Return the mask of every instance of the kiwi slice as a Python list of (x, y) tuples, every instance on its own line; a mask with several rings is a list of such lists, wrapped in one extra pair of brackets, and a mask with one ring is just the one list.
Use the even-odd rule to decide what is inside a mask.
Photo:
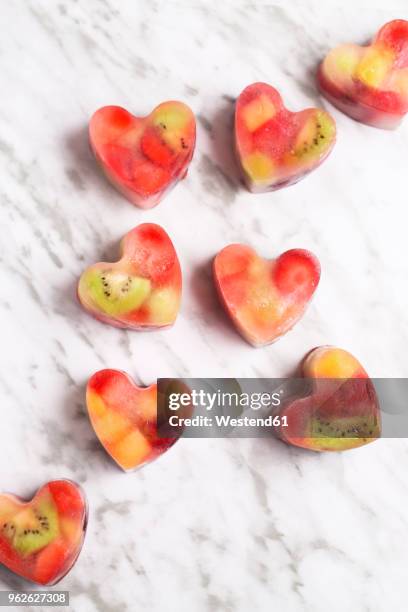
[(80, 292), (91, 298), (92, 302), (96, 305), (98, 309), (110, 315), (118, 315), (130, 312), (139, 308), (149, 295), (151, 290), (151, 283), (148, 279), (131, 275), (111, 269), (91, 268), (82, 276), (80, 284)]
[(178, 102), (173, 103), (164, 103), (155, 109), (153, 113), (152, 122), (156, 129), (160, 138), (175, 152), (187, 151), (190, 148), (189, 143), (189, 124), (191, 121), (191, 111), (184, 105)]
[(34, 506), (25, 507), (11, 517), (4, 518), (0, 526), (1, 534), (8, 539), (13, 547), (20, 555), (25, 556), (36, 552), (48, 545), (59, 535), (59, 524), (57, 511), (55, 505), (51, 499), (47, 497), (47, 500), (41, 500)]
[(343, 437), (358, 438), (369, 438), (376, 434), (378, 426), (376, 419), (372, 417), (365, 418), (360, 416), (360, 417), (343, 418), (335, 419), (329, 421), (319, 417), (313, 418), (312, 432), (317, 437), (335, 437), (339, 438)]
[(311, 437), (314, 438), (317, 444), (334, 450), (343, 448), (345, 443), (349, 447), (358, 446), (371, 439), (377, 438), (379, 434), (379, 425), (377, 420), (374, 416), (360, 417), (341, 418), (329, 420), (316, 416), (311, 422)]
[(322, 156), (331, 143), (335, 133), (335, 126), (333, 121), (328, 114), (323, 111), (318, 111), (310, 117), (300, 131), (295, 144), (292, 154), (300, 161), (311, 161)]

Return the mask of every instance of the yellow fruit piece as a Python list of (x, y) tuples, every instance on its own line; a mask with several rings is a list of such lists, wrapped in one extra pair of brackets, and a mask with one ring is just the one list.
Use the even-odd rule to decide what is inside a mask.
[(276, 113), (275, 106), (267, 95), (262, 95), (247, 104), (242, 110), (242, 116), (248, 130), (252, 132), (258, 129), (262, 125), (274, 117)]
[(169, 324), (173, 322), (177, 316), (179, 305), (179, 293), (175, 291), (172, 288), (168, 287), (166, 288), (159, 288), (154, 290), (148, 300), (146, 305), (150, 313), (151, 320), (156, 324)]
[(375, 47), (370, 47), (365, 50), (364, 54), (355, 71), (355, 77), (367, 86), (375, 88), (379, 88), (392, 68), (394, 59), (394, 54), (389, 50), (383, 48), (379, 49)]
[(118, 464), (125, 470), (131, 469), (143, 463), (151, 452), (151, 445), (139, 430), (134, 430), (112, 447), (112, 455)]
[(243, 166), (250, 179), (256, 182), (268, 181), (272, 177), (274, 169), (274, 165), (270, 157), (267, 156), (262, 153), (257, 151), (247, 156), (243, 161)]
[(130, 421), (113, 410), (107, 410), (105, 414), (101, 417), (94, 417), (91, 408), (90, 411), (91, 417), (96, 431), (101, 441), (106, 444), (115, 444), (127, 434), (131, 426)]
[(354, 72), (358, 64), (360, 57), (359, 50), (353, 46), (349, 45), (345, 45), (337, 49), (333, 57), (335, 64), (336, 70), (341, 73), (345, 76), (350, 75)]
[(89, 390), (87, 392), (87, 401), (88, 409), (92, 412), (92, 416), (100, 418), (106, 414), (107, 410), (106, 405), (100, 396), (93, 391)]
[(352, 78), (362, 54), (363, 50), (362, 48), (355, 45), (342, 45), (329, 52), (323, 63), (323, 71), (327, 78), (335, 82), (339, 81), (345, 86), (351, 86), (352, 82)]
[(178, 102), (165, 102), (157, 107), (152, 114), (152, 122), (156, 127), (160, 128), (160, 135), (167, 144), (174, 150), (179, 150), (181, 146), (181, 139), (188, 135), (193, 123), (193, 117), (191, 109), (185, 104)]
[(311, 355), (311, 360), (309, 365), (306, 360), (305, 369), (305, 373), (310, 376), (325, 378), (351, 378), (361, 367), (358, 361), (349, 353), (343, 349), (333, 348), (321, 349), (320, 354)]

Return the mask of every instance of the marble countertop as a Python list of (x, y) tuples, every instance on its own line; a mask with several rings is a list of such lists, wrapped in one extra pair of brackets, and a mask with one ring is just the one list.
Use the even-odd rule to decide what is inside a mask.
[[(104, 0), (16, 0), (2, 3), (0, 131), (0, 256), (2, 287), (0, 303), (2, 418), (0, 432), (1, 489), (27, 496), (50, 478), (69, 477), (85, 488), (91, 505), (87, 538), (77, 565), (59, 586), (71, 592), (71, 609), (77, 612), (239, 612), (276, 610), (280, 612), (404, 612), (407, 598), (408, 530), (407, 441), (388, 439), (346, 454), (316, 454), (294, 449), (274, 440), (183, 440), (153, 464), (129, 476), (118, 471), (95, 439), (84, 408), (84, 388), (89, 375), (106, 366), (125, 370), (141, 383), (149, 384), (159, 376), (268, 377), (287, 375), (308, 350), (320, 344), (336, 344), (355, 354), (373, 377), (408, 377), (407, 197), (408, 123), (391, 133), (359, 125), (335, 110), (339, 140), (328, 162), (299, 184), (272, 194), (253, 196), (240, 187), (230, 147), (232, 101), (247, 84), (262, 79), (279, 88), (289, 109), (325, 104), (316, 91), (312, 73), (327, 49), (344, 41), (365, 42), (386, 20), (408, 17), (406, 0), (395, 0), (389, 11), (377, 0), (323, 7), (320, 0), (273, 2), (226, 0), (219, 2)], [(148, 212), (134, 208), (107, 184), (89, 152), (86, 134), (88, 117), (101, 105), (118, 104), (143, 115), (162, 100), (174, 98), (187, 102), (198, 116), (198, 145), (188, 176), (158, 207)], [(75, 299), (75, 284), (85, 265), (116, 258), (120, 237), (143, 220), (162, 224), (178, 249), (185, 278), (182, 312), (173, 330), (147, 334), (124, 331), (101, 325), (81, 310)], [(322, 261), (322, 281), (309, 311), (293, 331), (270, 347), (254, 350), (234, 332), (215, 299), (210, 273), (210, 260), (221, 247), (236, 241), (247, 242), (270, 258), (292, 247), (310, 248)], [(1, 570), (0, 589), (22, 584)]]

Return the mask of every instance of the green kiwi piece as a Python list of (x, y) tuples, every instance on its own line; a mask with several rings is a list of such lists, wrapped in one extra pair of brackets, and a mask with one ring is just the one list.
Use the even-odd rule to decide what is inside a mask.
[(25, 556), (37, 552), (52, 542), (59, 534), (59, 525), (58, 516), (55, 504), (49, 499), (39, 501), (38, 505), (25, 508), (12, 517), (4, 521), (0, 528), (2, 535), (8, 539), (13, 547), (20, 555)]
[(371, 415), (366, 417), (360, 416), (356, 417), (332, 419), (322, 418), (315, 416), (311, 421), (311, 437), (315, 439), (316, 443), (320, 444), (326, 448), (341, 449), (344, 445), (349, 446), (358, 445), (379, 436), (379, 425), (377, 419)]
[(81, 295), (90, 297), (97, 308), (110, 315), (118, 315), (130, 312), (139, 308), (149, 295), (151, 290), (151, 283), (149, 279), (134, 276), (111, 269), (91, 268), (85, 272), (81, 279), (79, 290)]
[(301, 130), (296, 141), (292, 154), (300, 161), (309, 161), (322, 156), (330, 145), (335, 134), (335, 126), (333, 120), (326, 112), (317, 110), (313, 115), (311, 115)]
[(374, 435), (378, 427), (376, 419), (372, 417), (366, 417), (357, 417), (334, 419), (330, 421), (316, 417), (312, 421), (313, 425), (312, 428), (313, 434), (319, 437), (333, 437), (368, 438)]

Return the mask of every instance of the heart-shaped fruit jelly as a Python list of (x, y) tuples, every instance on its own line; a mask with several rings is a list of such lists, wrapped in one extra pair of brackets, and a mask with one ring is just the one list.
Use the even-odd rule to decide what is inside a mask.
[(91, 119), (89, 128), (90, 144), (96, 158), (110, 181), (124, 196), (134, 204), (145, 209), (154, 207), (177, 182), (185, 176), (195, 148), (196, 127), (194, 114), (188, 106), (179, 101), (168, 101), (159, 105), (145, 118), (135, 117), (126, 110), (117, 106), (106, 106), (95, 112)]
[(266, 260), (259, 256), (251, 247), (238, 244), (233, 244), (226, 247), (218, 253), (214, 261), (214, 273), (215, 283), (223, 305), (240, 333), (250, 343), (255, 346), (262, 346), (273, 342), (292, 328), (302, 316), (319, 282), (320, 276), (320, 265), (316, 257), (310, 252), (300, 249), (289, 250), (281, 255), (275, 260)]
[(297, 112), (292, 112), (285, 108), (281, 96), (276, 89), (265, 83), (255, 83), (245, 88), (238, 98), (235, 113), (235, 144), (237, 156), (246, 185), (251, 192), (264, 192), (278, 189), (295, 183), (321, 164), (333, 148), (336, 138), (336, 129), (334, 120), (325, 110), (314, 108), (310, 108)]
[(394, 20), (383, 26), (377, 34), (370, 45), (364, 47), (353, 44), (344, 44), (330, 51), (320, 66), (318, 72), (318, 83), (324, 95), (331, 103), (354, 119), (378, 128), (391, 129), (396, 128), (408, 110), (408, 21)]
[(78, 286), (78, 297), (83, 307), (96, 318), (106, 323), (119, 327), (138, 330), (163, 328), (173, 324), (177, 316), (180, 304), (182, 279), (179, 261), (173, 245), (167, 233), (157, 224), (141, 224), (127, 234), (121, 242), (121, 259), (115, 263), (98, 263), (87, 268), (80, 278)]
[(283, 403), (280, 411), (282, 416), (286, 416), (287, 426), (281, 426), (279, 430), (280, 437), (289, 444), (317, 451), (339, 451), (357, 448), (375, 440), (380, 436), (381, 420), (378, 399), (372, 382), (358, 360), (345, 350), (328, 346), (313, 349), (302, 362), (301, 372), (305, 379), (310, 379), (311, 387), (307, 393)]
[(96, 434), (105, 449), (121, 468), (126, 471), (131, 471), (155, 459), (171, 447), (175, 442), (177, 438), (160, 437), (157, 428), (157, 384), (145, 388), (137, 386), (134, 382), (126, 373), (112, 369), (105, 369), (94, 374), (88, 383), (86, 398), (89, 416)]
[(12, 571), (23, 578), (42, 585), (53, 585), (63, 578), (74, 565), (82, 547), (87, 523), (87, 504), (83, 492), (79, 486), (68, 480), (51, 481), (40, 489), (30, 502), (26, 502), (11, 494), (0, 494), (0, 562)]

